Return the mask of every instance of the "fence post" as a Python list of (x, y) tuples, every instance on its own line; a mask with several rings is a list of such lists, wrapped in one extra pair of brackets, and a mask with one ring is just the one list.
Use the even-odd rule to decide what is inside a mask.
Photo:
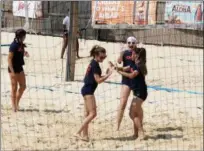
[(78, 2), (76, 1), (71, 1), (70, 14), (70, 31), (68, 39), (68, 44), (67, 59), (66, 72), (66, 76), (65, 81), (74, 81), (75, 70), (76, 54), (76, 45), (78, 26)]

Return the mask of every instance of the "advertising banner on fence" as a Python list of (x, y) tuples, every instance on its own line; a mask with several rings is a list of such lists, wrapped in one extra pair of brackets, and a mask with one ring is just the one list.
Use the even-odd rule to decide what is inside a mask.
[(155, 1), (147, 2), (149, 1), (92, 1), (92, 12), (93, 18), (96, 24), (131, 24), (140, 25), (155, 24), (156, 22), (156, 10), (157, 2)]
[(133, 13), (134, 1), (92, 1), (92, 13), (94, 20), (96, 24), (133, 24)]
[(203, 24), (203, 2), (194, 1), (196, 2), (190, 1), (186, 2), (182, 1), (168, 1), (167, 3), (166, 1), (165, 14), (165, 20), (166, 24), (173, 25), (177, 27), (190, 28), (202, 28)]
[[(27, 1), (28, 7), (28, 17), (31, 18), (37, 18), (42, 17), (42, 2), (38, 1)], [(16, 16), (25, 17), (25, 1), (13, 1), (13, 15)]]
[(135, 14), (135, 18), (134, 23), (137, 25), (144, 25), (148, 24), (148, 19), (147, 21), (148, 13), (148, 9), (147, 5), (148, 7), (148, 2), (146, 1), (137, 1), (136, 3)]

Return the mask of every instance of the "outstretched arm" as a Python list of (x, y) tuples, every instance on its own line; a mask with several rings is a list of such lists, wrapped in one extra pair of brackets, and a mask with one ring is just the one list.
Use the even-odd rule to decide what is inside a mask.
[(130, 70), (130, 66), (125, 66), (127, 67), (116, 67), (114, 68), (118, 71), (129, 71)]
[(124, 72), (122, 71), (118, 71), (118, 73), (122, 75), (131, 79), (135, 78), (139, 73), (138, 71), (135, 71), (131, 73)]

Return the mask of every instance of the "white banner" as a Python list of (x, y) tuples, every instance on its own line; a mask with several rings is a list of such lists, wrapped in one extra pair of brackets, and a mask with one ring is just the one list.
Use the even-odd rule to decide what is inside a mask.
[[(28, 17), (31, 18), (35, 18), (42, 17), (42, 2), (40, 1), (27, 1), (28, 7)], [(25, 17), (25, 10), (26, 6), (25, 1), (13, 1), (13, 15), (16, 16)]]

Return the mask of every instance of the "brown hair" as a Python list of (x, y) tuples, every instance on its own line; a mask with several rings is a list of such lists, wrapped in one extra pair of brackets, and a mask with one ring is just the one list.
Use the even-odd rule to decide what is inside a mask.
[[(26, 31), (23, 29), (19, 29), (15, 32), (15, 36), (14, 40), (17, 40), (15, 41), (20, 42), (20, 39), (24, 37), (25, 35), (26, 37)], [(21, 43), (21, 47), (24, 49), (26, 46), (22, 41)]]
[(144, 48), (137, 48), (136, 47), (135, 52), (138, 56), (138, 60), (139, 60), (138, 64), (137, 64), (140, 71), (144, 76), (147, 75), (146, 59), (146, 49)]
[(106, 53), (106, 52), (105, 48), (102, 47), (98, 45), (97, 45), (93, 46), (93, 47), (90, 52), (90, 56), (94, 57), (98, 55), (100, 54), (98, 53)]

